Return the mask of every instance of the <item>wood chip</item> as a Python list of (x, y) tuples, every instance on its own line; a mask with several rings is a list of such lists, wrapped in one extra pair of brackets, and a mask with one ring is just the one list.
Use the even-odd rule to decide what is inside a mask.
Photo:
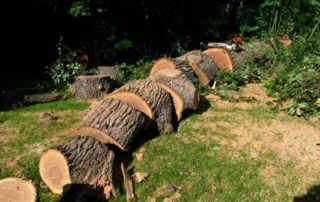
[(135, 154), (137, 161), (143, 161), (144, 157), (144, 153), (140, 152), (139, 152)]
[(149, 174), (145, 172), (135, 172), (133, 175), (133, 177), (134, 181), (139, 183), (143, 181), (145, 178), (149, 176)]

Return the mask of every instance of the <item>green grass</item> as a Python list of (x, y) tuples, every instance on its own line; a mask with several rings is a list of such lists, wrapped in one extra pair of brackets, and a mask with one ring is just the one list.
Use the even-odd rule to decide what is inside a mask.
[[(133, 201), (145, 201), (150, 197), (154, 197), (159, 201), (163, 201), (165, 197), (158, 191), (168, 184), (173, 184), (179, 187), (178, 191), (181, 195), (180, 201), (291, 201), (294, 196), (307, 188), (308, 184), (304, 184), (298, 179), (303, 175), (308, 175), (308, 173), (297, 173), (295, 169), (296, 162), (289, 158), (285, 161), (281, 161), (277, 151), (268, 148), (255, 159), (250, 156), (253, 149), (252, 145), (246, 145), (241, 148), (233, 147), (229, 143), (238, 141), (235, 131), (246, 124), (257, 125), (268, 124), (275, 120), (288, 121), (296, 121), (282, 116), (263, 107), (256, 107), (247, 109), (233, 108), (219, 108), (212, 104), (208, 111), (209, 115), (193, 113), (181, 122), (176, 133), (155, 138), (142, 145), (145, 150), (145, 159), (141, 162), (134, 160), (130, 163), (130, 168), (135, 171), (147, 172), (151, 175), (143, 182), (135, 185), (135, 191), (137, 198)], [(59, 201), (59, 196), (54, 195), (42, 184), (38, 171), (38, 166), (40, 151), (52, 145), (51, 139), (57, 138), (63, 141), (67, 136), (55, 136), (82, 120), (80, 115), (87, 108), (88, 104), (71, 100), (34, 105), (13, 111), (0, 112), (0, 138), (6, 140), (1, 142), (0, 163), (0, 178), (9, 177), (20, 177), (30, 179), (35, 183), (38, 189), (39, 201)], [(38, 115), (42, 112), (52, 112), (60, 117), (59, 121), (42, 124), (38, 124)], [(283, 134), (275, 129), (272, 134), (279, 142)], [(111, 201), (126, 201), (124, 192), (117, 198), (112, 198)], [(272, 183), (268, 183), (262, 173), (271, 168), (271, 172), (265, 172), (270, 178)], [(262, 134), (256, 134), (257, 142)], [(317, 179), (320, 184), (320, 174)]]

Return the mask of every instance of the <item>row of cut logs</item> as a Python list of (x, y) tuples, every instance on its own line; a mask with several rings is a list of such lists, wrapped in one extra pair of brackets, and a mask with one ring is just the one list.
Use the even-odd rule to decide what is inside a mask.
[[(156, 128), (160, 135), (174, 132), (177, 122), (182, 119), (185, 111), (198, 110), (200, 96), (194, 84), (195, 79), (198, 79), (203, 86), (211, 86), (217, 78), (217, 68), (221, 68), (220, 62), (210, 49), (204, 52), (192, 51), (174, 59), (163, 58), (155, 62), (148, 78), (129, 82), (107, 95), (109, 78), (102, 75), (96, 76), (83, 76), (78, 78), (75, 85), (76, 95), (84, 99), (96, 98), (103, 95), (101, 100), (91, 105), (84, 116), (78, 135), (58, 146), (46, 150), (40, 155), (39, 170), (41, 178), (53, 193), (67, 195), (70, 186), (83, 185), (89, 186), (101, 194), (107, 199), (112, 195), (116, 196), (120, 186), (124, 184), (128, 199), (133, 198), (132, 183), (119, 154), (129, 151), (143, 132), (151, 128)], [(2, 193), (0, 183), (0, 199)], [(85, 193), (75, 193), (81, 196)], [(34, 197), (30, 197), (33, 202)]]

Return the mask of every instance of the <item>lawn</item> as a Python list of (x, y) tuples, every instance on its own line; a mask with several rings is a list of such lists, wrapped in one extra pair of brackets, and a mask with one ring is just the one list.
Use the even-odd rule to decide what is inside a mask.
[[(320, 132), (319, 123), (289, 116), (285, 113), (272, 111), (266, 106), (253, 104), (245, 107), (235, 104), (222, 106), (209, 98), (205, 106), (197, 112), (187, 115), (185, 119), (181, 121), (176, 133), (153, 138), (141, 145), (139, 149), (144, 149), (144, 161), (137, 161), (134, 157), (134, 151), (128, 155), (133, 159), (129, 164), (130, 172), (146, 172), (150, 175), (141, 183), (135, 183), (136, 201), (161, 201), (170, 199), (176, 201), (291, 201), (295, 198), (305, 195), (309, 189), (315, 189), (320, 183)], [(39, 201), (59, 201), (59, 196), (53, 195), (41, 181), (38, 171), (39, 156), (44, 149), (62, 142), (73, 134), (89, 104), (70, 99), (61, 101), (24, 107), (17, 110), (0, 112), (0, 178), (11, 177), (19, 177), (31, 179), (38, 189)], [(49, 112), (58, 116), (58, 120), (45, 123), (39, 123), (38, 118), (42, 112)], [(175, 186), (175, 190), (169, 194), (162, 190), (169, 185)], [(125, 192), (116, 198), (112, 198), (111, 201), (125, 201)]]

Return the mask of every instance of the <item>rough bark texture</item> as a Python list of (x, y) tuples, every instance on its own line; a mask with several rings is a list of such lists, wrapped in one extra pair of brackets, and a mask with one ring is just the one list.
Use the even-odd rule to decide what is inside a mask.
[(183, 99), (184, 105), (184, 109), (196, 110), (198, 108), (199, 100), (199, 95), (197, 90), (190, 80), (179, 70), (177, 69), (174, 70), (170, 69), (164, 69), (160, 71), (159, 71), (155, 74), (149, 77), (152, 80), (157, 82), (162, 83), (168, 86), (174, 91)]
[(24, 180), (17, 178), (7, 178), (0, 180), (0, 201), (3, 202), (36, 202), (37, 197), (36, 196), (36, 189), (34, 185), (29, 181)]
[(98, 98), (106, 93), (110, 92), (112, 90), (111, 81), (109, 76), (99, 75), (95, 75), (93, 76), (81, 76), (77, 77), (77, 78), (74, 85), (76, 98), (81, 99), (91, 99)]
[(168, 93), (162, 88), (157, 84), (150, 80), (136, 80), (125, 85), (115, 92), (127, 91), (132, 92), (136, 94), (142, 98), (151, 108), (153, 112), (154, 116), (153, 118), (157, 125), (160, 134), (163, 134), (172, 132), (174, 128), (173, 126), (173, 122), (174, 108), (172, 99)]
[[(107, 98), (93, 105), (89, 110), (83, 120), (83, 126), (86, 127), (95, 129), (97, 130), (93, 130), (92, 134), (87, 134), (97, 137), (101, 141), (105, 143), (112, 143), (116, 145), (121, 149), (125, 151), (129, 149), (138, 134), (143, 127), (147, 122), (148, 119), (146, 117), (143, 113), (124, 103), (119, 100), (111, 98)], [(94, 132), (97, 131), (97, 133)]]
[(177, 69), (178, 69), (187, 76), (190, 81), (192, 81), (196, 76), (195, 72), (194, 71), (191, 66), (190, 66), (188, 62), (180, 60), (172, 59), (171, 59), (174, 64), (175, 64), (176, 68)]
[(120, 67), (118, 66), (98, 66), (99, 75), (102, 75), (109, 76), (109, 77), (114, 79), (117, 75), (120, 70)]
[(175, 59), (187, 62), (192, 68), (198, 77), (202, 85), (205, 86), (211, 85), (217, 78), (217, 67), (214, 61), (209, 57), (205, 54), (200, 51), (195, 50), (190, 52), (189, 52), (182, 56)]
[[(113, 183), (113, 167), (115, 155), (114, 152), (105, 145), (93, 137), (82, 136), (78, 136), (53, 149), (46, 150), (41, 156), (39, 166), (40, 174), (44, 182), (48, 185), (50, 189), (56, 193), (62, 193), (66, 181), (55, 181), (56, 176), (69, 176), (71, 184), (88, 184), (98, 188), (102, 188), (107, 199), (110, 195), (110, 191), (114, 190)], [(62, 169), (64, 164), (67, 164), (67, 170)], [(57, 158), (62, 155), (65, 158)], [(62, 174), (58, 172), (67, 172), (67, 173)]]

